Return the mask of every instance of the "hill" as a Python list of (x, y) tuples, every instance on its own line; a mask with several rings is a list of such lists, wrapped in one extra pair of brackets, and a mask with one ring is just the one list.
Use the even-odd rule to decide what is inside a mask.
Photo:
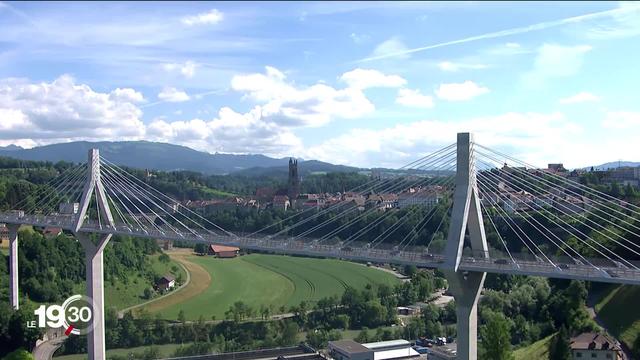
[[(102, 156), (115, 163), (136, 168), (161, 170), (165, 171), (180, 170), (187, 170), (217, 175), (226, 174), (246, 169), (255, 169), (276, 167), (280, 169), (287, 169), (288, 158), (273, 158), (258, 154), (211, 154), (186, 147), (172, 144), (140, 141), (106, 142), (89, 142), (81, 141), (48, 145), (29, 149), (25, 149), (15, 146), (0, 148), (0, 155), (24, 160), (85, 162), (88, 150), (92, 148), (99, 148)], [(338, 166), (317, 161), (308, 161), (309, 165), (302, 167), (317, 171), (329, 171)]]
[[(597, 170), (603, 170), (614, 169), (620, 167), (636, 167), (640, 166), (640, 162), (626, 161), (617, 161), (613, 162), (609, 162), (595, 166), (592, 167)], [(587, 170), (591, 168), (591, 167), (586, 167)]]
[[(315, 160), (304, 161), (299, 159), (298, 168), (299, 174), (304, 177), (316, 173), (339, 172), (356, 172), (360, 170), (359, 168), (341, 165), (337, 165)], [(288, 171), (288, 165), (284, 166), (266, 167), (255, 167), (234, 172), (233, 174), (236, 175), (251, 177), (269, 177), (280, 178), (278, 177), (286, 178)]]

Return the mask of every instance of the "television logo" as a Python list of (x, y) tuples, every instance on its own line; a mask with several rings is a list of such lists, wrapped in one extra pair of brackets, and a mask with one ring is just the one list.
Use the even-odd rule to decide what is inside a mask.
[(67, 299), (60, 305), (40, 305), (34, 312), (38, 320), (27, 323), (27, 327), (34, 328), (51, 328), (53, 329), (64, 328), (64, 333), (68, 336), (72, 334), (77, 335), (86, 335), (93, 329), (92, 314), (93, 303), (90, 297), (82, 295), (73, 295)]

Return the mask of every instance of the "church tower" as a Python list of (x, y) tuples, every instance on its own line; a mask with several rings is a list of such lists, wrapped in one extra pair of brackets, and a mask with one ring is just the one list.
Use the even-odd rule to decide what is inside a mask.
[(292, 204), (295, 199), (297, 198), (300, 193), (300, 178), (298, 172), (298, 161), (290, 157), (289, 162), (289, 169), (287, 190), (287, 194)]

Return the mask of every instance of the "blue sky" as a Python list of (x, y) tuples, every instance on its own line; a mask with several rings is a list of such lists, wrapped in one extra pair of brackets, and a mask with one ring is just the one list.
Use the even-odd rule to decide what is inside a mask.
[(636, 146), (640, 140), (640, 102), (638, 98), (640, 51), (640, 5), (633, 3), (600, 2), (578, 3), (381, 2), (177, 3), (42, 3), (2, 2), (0, 12), (0, 145), (17, 144), (25, 147), (75, 140), (149, 140), (181, 144), (208, 152), (259, 153), (275, 156), (295, 156), (361, 166), (399, 166), (428, 152), (453, 142), (458, 131), (473, 131), (478, 142), (534, 163), (563, 162), (571, 168), (620, 159), (640, 160)]

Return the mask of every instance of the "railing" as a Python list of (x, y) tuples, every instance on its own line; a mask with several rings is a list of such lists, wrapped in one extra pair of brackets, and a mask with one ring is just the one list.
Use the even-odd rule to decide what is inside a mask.
[[(155, 229), (144, 229), (117, 224), (113, 227), (93, 220), (85, 220), (80, 232), (109, 233), (139, 237), (187, 241), (236, 246), (240, 248), (267, 252), (320, 257), (342, 258), (351, 260), (380, 263), (408, 264), (422, 267), (443, 268), (447, 267), (445, 255), (410, 249), (401, 250), (392, 248), (370, 248), (360, 244), (349, 244), (345, 246), (338, 244), (328, 244), (320, 242), (315, 239), (283, 236), (274, 237), (268, 236), (237, 236), (198, 232), (177, 233), (172, 229), (162, 225)], [(578, 262), (570, 258), (548, 256), (544, 258), (527, 254), (511, 254), (513, 260), (506, 254), (482, 252), (464, 252), (460, 265), (460, 270), (498, 273), (517, 274), (634, 284), (640, 284), (640, 271), (633, 267), (640, 265), (626, 266), (601, 259), (584, 259)], [(27, 215), (0, 213), (0, 222), (60, 227), (69, 230), (74, 230), (75, 218), (71, 215)]]

